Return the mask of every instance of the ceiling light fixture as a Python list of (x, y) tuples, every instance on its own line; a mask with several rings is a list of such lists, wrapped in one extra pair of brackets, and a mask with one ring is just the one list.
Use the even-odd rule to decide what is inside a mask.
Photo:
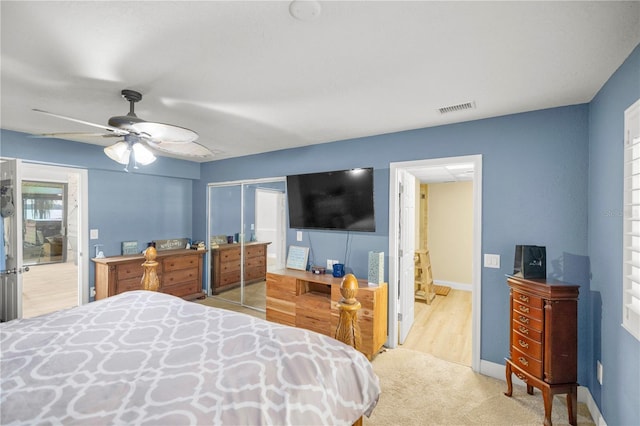
[(104, 151), (107, 156), (118, 163), (125, 165), (124, 170), (128, 172), (128, 167), (132, 162), (134, 169), (138, 169), (138, 164), (143, 165), (147, 165), (152, 163), (157, 159), (150, 150), (140, 142), (139, 138), (133, 135), (125, 135), (123, 140), (104, 148)]

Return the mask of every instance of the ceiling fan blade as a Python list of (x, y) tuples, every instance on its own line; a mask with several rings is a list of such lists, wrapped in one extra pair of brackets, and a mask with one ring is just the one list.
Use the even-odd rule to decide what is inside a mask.
[(123, 136), (129, 134), (130, 132), (126, 130), (121, 129), (114, 127), (97, 124), (65, 116), (38, 109), (33, 109), (33, 111), (49, 115), (55, 117), (74, 122), (94, 127), (100, 128), (109, 132), (115, 133), (117, 135)]
[(158, 151), (171, 154), (192, 157), (206, 158), (215, 155), (209, 149), (195, 142), (187, 143), (180, 143), (162, 142), (156, 143), (150, 140), (146, 140), (147, 144), (152, 148)]
[(132, 131), (155, 143), (187, 144), (193, 142), (198, 139), (198, 134), (192, 130), (177, 126), (160, 123), (150, 122), (141, 122), (131, 124), (130, 127)]
[(30, 135), (27, 137), (34, 138), (62, 138), (85, 137), (102, 137), (106, 138), (111, 137), (120, 137), (123, 135), (118, 135), (114, 133), (98, 133), (76, 132), (57, 132), (55, 133), (43, 133), (34, 135)]

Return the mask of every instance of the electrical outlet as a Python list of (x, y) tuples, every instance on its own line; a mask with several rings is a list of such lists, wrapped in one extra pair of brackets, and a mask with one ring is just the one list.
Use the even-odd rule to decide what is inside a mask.
[(95, 240), (99, 238), (99, 230), (97, 229), (91, 229), (90, 232), (90, 238), (91, 240)]
[(327, 270), (331, 270), (333, 266), (333, 260), (329, 259), (327, 259), (326, 268)]
[(95, 287), (91, 287), (90, 290), (90, 297), (95, 297), (96, 295), (96, 291)]
[(602, 364), (598, 359), (597, 364), (597, 379), (599, 384), (602, 385), (603, 383), (603, 366)]
[(302, 241), (302, 233), (301, 231), (297, 231), (296, 236), (297, 241)]

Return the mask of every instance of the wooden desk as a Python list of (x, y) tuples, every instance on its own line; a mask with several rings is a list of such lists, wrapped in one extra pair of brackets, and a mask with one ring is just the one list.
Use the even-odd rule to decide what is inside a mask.
[[(267, 272), (266, 293), (266, 319), (272, 321), (315, 331), (333, 337), (338, 324), (339, 317), (338, 304), (341, 298), (340, 289), (341, 278), (336, 278), (329, 274), (317, 274), (289, 269)], [(362, 343), (360, 350), (370, 359), (380, 350), (387, 338), (387, 314), (388, 288), (387, 283), (370, 286), (366, 280), (358, 280), (359, 286), (357, 297), (363, 307), (358, 313), (358, 323), (361, 331)]]

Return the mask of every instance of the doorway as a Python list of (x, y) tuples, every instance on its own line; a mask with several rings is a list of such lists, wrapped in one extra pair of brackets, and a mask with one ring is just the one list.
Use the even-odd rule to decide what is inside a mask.
[[(88, 302), (88, 286), (81, 285), (88, 282), (89, 267), (88, 262), (88, 239), (82, 237), (88, 235), (88, 179), (86, 170), (50, 165), (23, 162), (18, 159), (3, 158), (2, 162), (3, 168), (3, 188), (11, 189), (15, 213), (3, 216), (5, 241), (6, 263), (2, 276), (1, 320), (32, 317)], [(47, 199), (39, 194), (52, 193), (44, 204), (36, 201)], [(32, 183), (41, 188), (34, 190)], [(23, 209), (31, 211), (23, 214)], [(41, 218), (44, 223), (37, 223)]]
[(83, 285), (83, 269), (79, 251), (82, 219), (81, 214), (81, 196), (83, 189), (82, 171), (70, 168), (37, 164), (23, 163), (22, 171), (23, 239), (23, 263), (30, 266), (30, 272), (23, 274), (22, 305), (22, 317), (28, 318), (78, 305), (83, 303)]
[[(400, 213), (402, 206), (401, 187), (402, 176), (407, 174), (422, 182), (445, 182), (451, 180), (452, 173), (466, 173), (470, 175), (473, 187), (473, 220), (471, 308), (472, 312), (471, 351), (471, 366), (474, 371), (479, 371), (480, 361), (481, 289), (481, 221), (482, 155), (455, 157), (395, 163), (390, 163), (390, 209), (389, 216), (390, 224), (405, 222), (410, 218), (403, 218)], [(389, 338), (387, 345), (392, 348), (401, 343), (401, 330), (410, 329), (412, 324), (401, 323), (408, 318), (404, 310), (414, 299), (414, 280), (406, 278), (406, 274), (401, 273), (399, 257), (401, 239), (399, 233), (402, 226), (389, 226), (389, 294), (396, 297), (390, 297), (389, 308)]]

